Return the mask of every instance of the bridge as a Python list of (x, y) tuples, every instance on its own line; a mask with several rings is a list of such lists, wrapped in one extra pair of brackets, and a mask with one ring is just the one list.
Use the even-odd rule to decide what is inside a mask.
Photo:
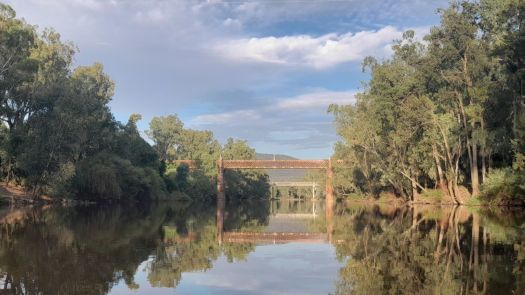
[[(224, 170), (227, 169), (320, 169), (326, 171), (326, 201), (331, 203), (333, 200), (333, 188), (331, 182), (333, 175), (332, 165), (333, 161), (331, 159), (309, 160), (223, 160), (222, 158), (216, 161), (218, 167), (217, 186), (217, 190), (219, 193), (224, 191), (225, 186), (224, 177)], [(171, 163), (183, 164), (187, 165), (191, 168), (196, 168), (196, 161), (190, 160), (175, 160)], [(336, 160), (335, 163), (343, 163), (343, 160)]]

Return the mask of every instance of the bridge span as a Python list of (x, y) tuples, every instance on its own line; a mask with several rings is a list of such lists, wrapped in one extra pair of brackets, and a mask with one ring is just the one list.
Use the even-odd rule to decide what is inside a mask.
[[(327, 203), (333, 203), (333, 188), (331, 183), (333, 176), (332, 161), (331, 159), (309, 160), (223, 160), (222, 158), (216, 161), (218, 167), (217, 186), (217, 190), (219, 193), (224, 191), (225, 186), (224, 177), (224, 170), (227, 169), (318, 169), (326, 171), (326, 199)], [(196, 161), (190, 160), (176, 160), (171, 163), (187, 164), (190, 168), (196, 168)], [(336, 160), (335, 163), (343, 163), (343, 160)]]

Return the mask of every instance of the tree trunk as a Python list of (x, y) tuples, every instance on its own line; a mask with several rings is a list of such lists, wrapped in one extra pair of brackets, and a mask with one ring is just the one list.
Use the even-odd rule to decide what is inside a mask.
[[(446, 157), (445, 166), (446, 168), (456, 172), (454, 172), (456, 176), (451, 180), (447, 179), (448, 185), (449, 193), (452, 197), (455, 203), (457, 204), (459, 203), (457, 197), (457, 170), (458, 169), (454, 170), (453, 165), (453, 158), (451, 154), (451, 150), (449, 146), (448, 141), (446, 134), (441, 126), (438, 122), (434, 116), (434, 122), (440, 131), (440, 132), (442, 136), (446, 154)], [(456, 165), (457, 167), (457, 162), (459, 159), (459, 155), (456, 161)]]
[(484, 146), (481, 152), (482, 170), (481, 168), (482, 174), (482, 183), (485, 183), (487, 176), (486, 158), (486, 151)]
[(446, 189), (447, 185), (445, 184), (445, 180), (442, 167), (441, 166), (441, 162), (438, 155), (436, 146), (434, 144), (433, 147), (433, 153), (436, 164), (437, 171), (438, 177), (438, 186), (441, 190)]
[(486, 168), (486, 144), (485, 125), (483, 118), (481, 121), (482, 136), (483, 135), (481, 150), (481, 158), (482, 170), (481, 168), (482, 174), (482, 182), (483, 184), (486, 180), (486, 173), (487, 175)]
[(412, 193), (412, 201), (415, 201), (418, 194), (416, 182), (415, 178), (418, 177), (414, 175), (411, 179)]
[(473, 141), (472, 146), (472, 156), (471, 171), (472, 191), (472, 196), (475, 197), (479, 195), (479, 174), (478, 170), (477, 149), (477, 145)]
[(12, 160), (10, 158), (8, 162), (8, 167), (6, 182), (6, 186), (9, 186), (9, 184), (11, 177), (12, 164)]
[(489, 151), (488, 158), (488, 173), (489, 175), (492, 171), (492, 164), (493, 166), (492, 159), (492, 151)]

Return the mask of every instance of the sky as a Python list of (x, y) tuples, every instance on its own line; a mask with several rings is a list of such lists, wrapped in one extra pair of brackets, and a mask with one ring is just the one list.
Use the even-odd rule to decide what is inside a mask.
[(116, 85), (115, 94), (109, 106), (117, 119), (126, 123), (131, 113), (139, 113), (144, 118), (137, 125), (144, 132), (153, 117), (177, 113), (187, 128), (212, 131), (222, 144), (228, 137), (245, 140), (260, 153), (285, 154), (304, 159), (327, 158), (332, 154), (334, 144), (338, 139), (331, 115), (325, 111), (330, 104), (352, 104), (355, 100), (354, 95), (362, 90), (362, 82), (370, 78), (360, 70), (362, 61), (366, 56), (374, 56), (380, 60), (390, 58), (392, 41), (400, 38), (404, 31), (412, 28), (421, 39), (431, 27), (440, 23), (436, 8), (446, 8), (449, 2), (438, 0), (163, 0), (0, 0), (12, 6), (20, 17), (42, 29), (51, 27), (61, 34), (63, 41), (72, 41), (80, 48), (75, 58), (75, 65), (88, 65), (100, 61)]

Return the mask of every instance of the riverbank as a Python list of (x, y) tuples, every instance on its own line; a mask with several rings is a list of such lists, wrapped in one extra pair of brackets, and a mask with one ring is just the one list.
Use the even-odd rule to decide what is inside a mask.
[(23, 187), (11, 184), (7, 185), (7, 182), (0, 182), (0, 204), (17, 205), (25, 206), (26, 205), (40, 204), (44, 205), (47, 204), (51, 204), (65, 202), (65, 200), (55, 199), (50, 198), (45, 196), (41, 196), (35, 197), (31, 194), (23, 189)]
[(34, 202), (34, 198), (28, 193), (24, 191), (22, 187), (13, 185), (9, 185), (4, 182), (0, 182), (0, 203), (9, 203), (13, 204), (14, 203), (29, 204)]

